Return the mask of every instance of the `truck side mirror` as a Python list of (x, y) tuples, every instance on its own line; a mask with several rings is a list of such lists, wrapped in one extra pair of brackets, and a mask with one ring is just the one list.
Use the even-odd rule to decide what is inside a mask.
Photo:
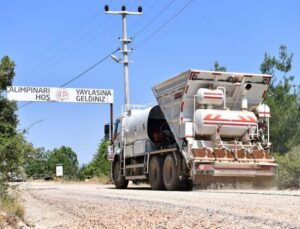
[(105, 140), (109, 140), (110, 138), (110, 124), (105, 124), (104, 127), (104, 136)]

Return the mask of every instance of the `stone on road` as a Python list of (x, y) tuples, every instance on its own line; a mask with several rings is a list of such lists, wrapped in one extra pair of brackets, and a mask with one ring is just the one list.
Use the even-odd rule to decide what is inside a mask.
[(117, 190), (111, 185), (76, 183), (64, 183), (31, 182), (21, 184), (20, 188), (25, 209), (25, 220), (39, 228), (300, 228), (300, 192), (296, 191), (286, 192), (282, 191), (230, 190), (200, 190), (189, 192), (179, 192), (153, 191), (145, 186), (133, 186), (126, 190)]

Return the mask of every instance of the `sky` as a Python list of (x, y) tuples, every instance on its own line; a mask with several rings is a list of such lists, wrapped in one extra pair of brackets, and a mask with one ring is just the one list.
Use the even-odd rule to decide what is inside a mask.
[[(16, 63), (14, 86), (41, 86), (58, 87), (86, 69), (120, 46), (118, 39), (121, 35), (121, 17), (106, 15), (103, 8), (105, 4), (109, 4), (111, 10), (120, 10), (122, 5), (126, 5), (128, 10), (136, 10), (140, 4), (143, 8), (144, 14), (140, 16), (128, 16), (128, 36), (135, 38), (132, 44), (133, 50), (130, 59), (134, 61), (129, 68), (130, 96), (131, 104), (147, 104), (156, 102), (150, 87), (162, 81), (191, 68), (196, 69), (211, 70), (215, 61), (226, 67), (228, 71), (258, 73), (265, 52), (277, 56), (280, 44), (285, 44), (290, 52), (294, 53), (294, 64), (291, 74), (296, 76), (295, 82), (299, 84), (300, 67), (299, 63), (300, 57), (300, 0), (253, 0), (249, 1), (231, 0), (195, 0), (174, 19), (153, 36), (151, 35), (178, 12), (189, 0), (91, 0), (87, 1), (75, 0), (25, 0), (12, 0), (8, 1), (0, 0), (0, 17), (1, 32), (0, 39), (0, 56), (9, 55)], [(30, 128), (26, 136), (36, 147), (44, 147), (49, 150), (63, 145), (70, 146), (77, 154), (80, 163), (88, 163), (92, 158), (103, 135), (103, 125), (109, 122), (109, 104), (39, 103), (33, 103), (18, 110), (19, 121), (19, 129)], [(124, 102), (123, 79), (123, 66), (108, 59), (68, 86), (76, 88), (110, 88), (115, 90), (114, 115), (117, 117)], [(25, 103), (19, 102), (19, 106)]]

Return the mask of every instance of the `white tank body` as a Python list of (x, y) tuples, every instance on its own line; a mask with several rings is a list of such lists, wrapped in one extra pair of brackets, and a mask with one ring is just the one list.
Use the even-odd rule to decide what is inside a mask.
[(153, 144), (157, 143), (161, 144), (167, 140), (166, 137), (173, 137), (168, 135), (170, 131), (169, 127), (163, 115), (159, 106), (155, 106), (153, 107), (141, 110), (131, 110), (131, 115), (127, 116), (125, 121), (126, 131), (126, 145), (134, 144), (145, 144), (137, 141), (149, 142), (150, 140)]
[(131, 115), (126, 117), (125, 124), (126, 122), (126, 145), (132, 144), (134, 142), (138, 140), (147, 139), (149, 139), (147, 131), (148, 119), (151, 108), (147, 108), (149, 109), (139, 110), (131, 110)]
[(219, 131), (221, 137), (240, 137), (244, 135), (248, 129), (253, 130), (257, 127), (257, 118), (253, 112), (245, 111), (234, 111), (220, 110), (202, 109), (198, 109), (195, 113), (195, 130), (196, 134), (204, 136), (209, 136), (215, 134), (219, 126), (220, 127)]
[(223, 102), (224, 98), (224, 94), (222, 90), (217, 90), (219, 89), (213, 90), (212, 90), (204, 88), (199, 88), (197, 92), (197, 96), (196, 99), (199, 104), (212, 105), (221, 105)]

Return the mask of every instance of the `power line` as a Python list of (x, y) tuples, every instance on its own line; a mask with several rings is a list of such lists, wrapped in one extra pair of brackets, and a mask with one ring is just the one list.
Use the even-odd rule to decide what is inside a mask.
[[(112, 55), (118, 51), (119, 49), (118, 47), (117, 49), (107, 55), (100, 60), (96, 62), (96, 63), (89, 67), (85, 70), (71, 79), (60, 86), (58, 87), (63, 88), (76, 80), (83, 76), (88, 72), (94, 68), (102, 63)], [(20, 106), (19, 105), (19, 110), (20, 109), (29, 105), (33, 103), (32, 101), (30, 102), (28, 102)]]
[(60, 86), (62, 88), (66, 86), (72, 82), (76, 80), (81, 77), (94, 68), (110, 57), (112, 55), (118, 51), (119, 49), (119, 48), (115, 50), (104, 57), (93, 65), (88, 68), (81, 73), (65, 83)]
[(145, 6), (151, 1), (147, 1), (145, 5), (144, 4), (143, 9), (146, 9), (144, 10), (143, 11), (143, 17), (139, 17), (134, 23), (132, 23), (128, 29), (130, 32), (144, 17), (144, 15), (151, 11), (157, 4), (159, 1), (160, 0), (155, 0), (150, 6), (149, 8), (145, 8)]
[(33, 103), (34, 102), (28, 102), (18, 107), (18, 109), (24, 108), (25, 107)]
[(159, 12), (154, 18), (143, 27), (139, 30), (137, 31), (133, 37), (134, 38), (135, 38), (145, 30), (151, 25), (166, 11), (175, 1), (176, 0), (172, 0), (170, 1), (169, 1), (167, 5), (161, 10)]
[[(67, 52), (65, 52), (65, 55), (57, 56), (57, 58), (55, 58), (50, 62), (46, 65), (46, 68), (50, 68), (51, 67), (56, 65), (57, 63), (62, 61), (67, 58), (72, 54), (75, 52), (77, 52), (82, 49), (83, 46), (81, 44), (77, 43), (76, 45), (76, 43), (70, 47), (72, 47), (72, 49)], [(95, 42), (98, 37), (98, 35), (94, 36), (90, 38), (92, 39), (86, 40), (88, 41), (82, 44), (85, 45), (89, 45)], [(114, 23), (111, 28), (110, 30), (106, 30), (102, 33), (102, 37), (108, 33), (109, 32), (113, 30), (118, 23)], [(38, 73), (43, 71), (45, 68), (41, 69), (42, 68), (37, 68), (33, 73), (34, 75)]]
[(83, 28), (92, 21), (98, 16), (99, 16), (99, 12), (91, 17), (83, 23), (77, 27), (69, 33), (68, 33), (64, 36), (59, 39), (52, 45), (47, 48), (35, 57), (30, 60), (29, 63), (30, 63), (35, 60), (40, 58), (50, 51), (51, 50), (70, 37), (75, 34)]
[[(60, 58), (60, 54), (64, 53), (69, 50), (73, 51), (77, 49), (70, 49), (78, 45), (83, 40), (88, 37), (93, 33), (99, 28), (108, 22), (110, 19), (106, 20), (102, 21), (99, 23), (86, 33), (79, 37), (79, 39), (70, 45), (66, 48), (62, 50), (51, 56), (45, 60), (41, 63), (32, 67), (30, 71), (25, 72), (25, 75), (29, 75), (30, 72), (35, 73), (39, 72), (39, 71), (43, 66), (43, 64), (47, 64), (50, 61), (54, 59), (54, 63), (63, 59), (69, 55), (65, 55)], [(115, 27), (115, 24), (113, 24), (111, 28)], [(109, 30), (105, 30), (104, 33), (105, 33)]]
[(133, 47), (136, 49), (143, 45), (145, 43), (153, 37), (163, 29), (178, 16), (195, 0), (190, 0), (178, 11), (168, 20), (156, 30), (143, 40), (135, 46)]

